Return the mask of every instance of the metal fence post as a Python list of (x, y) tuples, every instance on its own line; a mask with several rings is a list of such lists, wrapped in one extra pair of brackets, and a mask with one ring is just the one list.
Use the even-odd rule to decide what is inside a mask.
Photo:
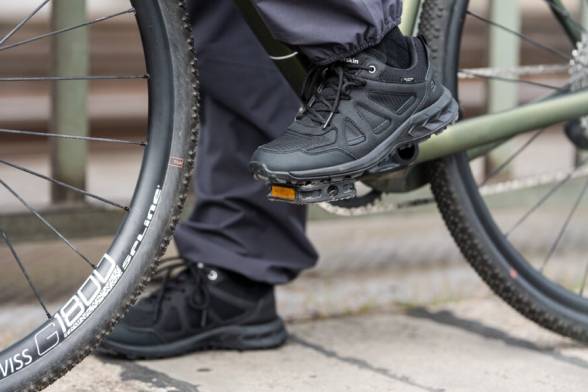
[[(79, 136), (86, 136), (89, 132), (89, 125), (87, 111), (87, 103), (88, 83), (84, 81), (55, 81), (52, 87), (52, 98), (51, 131), (58, 133)], [(88, 28), (80, 28), (69, 32), (57, 35), (52, 40), (52, 74), (58, 76), (82, 76), (88, 74), (89, 64), (88, 41)], [(86, 184), (87, 144), (83, 141), (54, 139), (52, 143), (52, 154), (51, 159), (52, 175), (55, 179), (85, 190)], [(77, 25), (86, 21), (86, 0), (53, 0), (51, 22), (53, 31)], [(53, 185), (51, 190), (52, 202), (83, 201), (83, 196), (78, 193)]]
[[(518, 67), (520, 60), (520, 42), (519, 38), (510, 33), (498, 28), (489, 27), (489, 67), (494, 68), (505, 68)], [(488, 83), (488, 113), (494, 113), (504, 111), (516, 107), (519, 102), (519, 86), (515, 83), (508, 83), (491, 79)], [(510, 1), (490, 1), (490, 20), (499, 21), (503, 25), (515, 31), (521, 31), (521, 13), (519, 0)], [(509, 143), (505, 143), (490, 154), (486, 162), (486, 174), (491, 173), (497, 165), (501, 164), (510, 154), (512, 147)], [(506, 169), (500, 174), (504, 176), (510, 176)]]

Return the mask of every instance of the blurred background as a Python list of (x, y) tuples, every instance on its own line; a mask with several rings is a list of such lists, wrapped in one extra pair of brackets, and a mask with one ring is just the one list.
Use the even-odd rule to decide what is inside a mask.
[[(413, 302), (470, 295), (484, 288), (464, 265), (434, 206), (430, 205), (413, 209), (383, 208), (366, 217), (337, 217), (316, 206), (311, 209), (310, 233), (322, 255), (321, 266), (308, 274), (309, 280), (360, 271), (383, 279), (379, 271), (389, 269), (399, 274), (415, 270), (422, 276), (432, 269), (442, 268), (443, 279), (419, 283), (408, 278), (398, 286), (370, 281), (370, 289), (358, 284), (364, 295), (354, 306), (358, 308), (387, 300)], [(544, 89), (527, 84), (519, 85), (472, 76), (468, 71), (499, 67), (544, 65), (550, 72), (524, 77), (528, 81), (559, 86), (566, 84), (570, 78), (568, 61), (493, 28), (475, 18), (468, 18), (460, 66), (464, 71), (460, 84), (461, 104), (466, 117), (504, 110), (538, 98), (546, 93)], [(101, 143), (60, 143), (35, 136), (2, 135), (0, 158), (47, 175), (63, 171), (91, 192), (122, 202), (130, 199), (141, 157), (136, 147)], [(52, 192), (50, 183), (0, 165), (0, 177), (9, 183), (63, 233), (89, 254), (98, 257), (106, 247), (121, 218), (119, 211)], [(78, 285), (85, 266), (72, 262), (73, 256), (17, 200), (4, 190), (0, 190), (0, 226), (10, 228), (10, 233), (43, 293), (52, 299)], [(145, 80), (106, 81), (87, 82), (87, 117), (80, 112), (76, 121), (81, 121), (82, 129), (65, 129), (69, 132), (82, 132), (93, 137), (142, 140), (146, 126), (147, 92)], [(0, 129), (44, 132), (60, 128), (54, 106), (60, 98), (54, 87), (59, 84), (62, 89), (79, 88), (80, 81), (42, 82), (5, 81), (0, 83)], [(139, 34), (133, 16), (125, 14), (87, 28), (89, 59), (86, 75), (144, 75), (145, 71)], [(471, 0), (470, 10), (483, 17), (505, 16), (504, 23), (528, 37), (571, 57), (574, 49), (544, 2), (536, 0), (505, 1), (501, 0)], [(500, 176), (501, 180), (517, 179), (552, 171), (573, 169), (578, 161), (578, 153), (558, 126), (548, 130), (523, 157), (513, 162)], [(43, 39), (11, 50), (0, 50), (0, 79), (19, 76), (38, 77), (58, 74), (60, 68), (52, 57), (52, 39)], [(25, 302), (32, 297), (6, 248), (0, 245), (0, 265), (11, 283), (0, 287), (0, 301), (13, 300), (15, 287), (24, 290), (17, 300)], [(8, 31), (40, 2), (33, 0), (21, 0), (0, 5), (0, 32)], [(529, 136), (524, 134), (490, 156), (472, 163), (480, 181), (514, 151), (527, 141)], [(53, 28), (48, 7), (30, 21), (6, 45), (44, 34)], [(519, 238), (527, 248), (539, 254), (545, 250), (542, 228), (554, 222), (550, 215), (532, 224)], [(128, 3), (115, 0), (88, 0), (87, 21), (126, 10)], [(535, 197), (538, 193), (515, 193), (499, 199), (496, 204), (505, 206), (505, 220), (512, 221), (512, 212)], [(565, 4), (579, 23), (588, 20), (588, 12), (582, 0), (565, 0)], [(427, 188), (408, 195), (388, 195), (383, 200), (391, 206), (403, 201), (431, 196)], [(576, 249), (584, 251), (583, 227), (578, 223), (566, 238), (566, 245), (575, 244)], [(305, 312), (309, 315), (326, 311), (328, 305), (317, 300)], [(559, 220), (565, 213), (555, 203), (553, 213)], [(69, 159), (76, 154), (82, 154), (82, 160)], [(341, 245), (340, 236), (350, 239)], [(420, 232), (419, 239), (410, 233)], [(512, 208), (513, 199), (520, 203)]]
[[(170, 362), (124, 364), (91, 358), (53, 388), (53, 392), (92, 390), (162, 390), (170, 381), (197, 379), (195, 389), (185, 389), (185, 383), (171, 384), (170, 390), (214, 390), (227, 381), (251, 391), (252, 382), (264, 382), (272, 392), (287, 382), (287, 390), (320, 390), (296, 388), (297, 383), (340, 385), (333, 390), (346, 390), (356, 383), (367, 388), (380, 377), (384, 386), (370, 390), (391, 390), (390, 383), (399, 381), (418, 386), (413, 379), (446, 378), (438, 385), (461, 385), (462, 389), (422, 388), (418, 390), (530, 390), (586, 390), (585, 376), (588, 360), (582, 347), (539, 329), (497, 300), (463, 259), (439, 215), (427, 186), (407, 194), (387, 194), (368, 208), (349, 210), (315, 206), (310, 209), (309, 234), (321, 256), (320, 264), (292, 284), (278, 289), (279, 309), (296, 337), (287, 348), (275, 354), (256, 353), (254, 357), (226, 354), (186, 357)], [(80, 0), (52, 0), (51, 6), (61, 5), (60, 12), (52, 14), (48, 5), (6, 42), (0, 42), (0, 177), (91, 260), (101, 258), (125, 213), (18, 170), (6, 163), (33, 170), (127, 206), (131, 198), (143, 153), (136, 145), (51, 139), (41, 136), (53, 132), (75, 136), (140, 141), (146, 136), (148, 97), (140, 35), (128, 1), (106, 0)], [(577, 290), (586, 271), (588, 196), (570, 213), (588, 173), (583, 164), (587, 155), (576, 149), (564, 132), (565, 123), (519, 136), (472, 163), (472, 169), (498, 226), (506, 231), (563, 177), (576, 172), (577, 178), (553, 194), (508, 239), (532, 266), (539, 266), (552, 250), (554, 259), (543, 272), (565, 288)], [(571, 82), (570, 60), (578, 54), (544, 0), (471, 0), (462, 43), (459, 92), (465, 118), (511, 109), (538, 99)], [(12, 194), (0, 185), (0, 230), (6, 231), (36, 287), (52, 311), (86, 279), (89, 267)], [(45, 318), (9, 248), (0, 243), (0, 349), (40, 324)], [(0, 1), (0, 39), (43, 1), (39, 0)], [(588, 26), (588, 0), (562, 0), (576, 23)], [(34, 78), (72, 76), (125, 76), (125, 80), (41, 81)], [(57, 40), (46, 33), (119, 14)], [(483, 19), (496, 21), (516, 34), (491, 26)], [(155, 388), (134, 387), (137, 376)], [(87, 52), (87, 62), (75, 54)], [(273, 364), (269, 373), (260, 364)], [(184, 211), (190, 212), (194, 194)], [(177, 255), (172, 245), (167, 256)]]
[[(88, 116), (91, 136), (104, 137), (120, 136), (138, 137), (145, 127), (146, 98), (144, 81), (98, 81), (89, 83)], [(121, 75), (143, 72), (142, 50), (133, 16), (126, 15), (89, 27), (90, 75)], [(3, 84), (0, 90), (0, 127), (8, 129), (23, 129), (42, 131), (51, 130), (51, 82), (26, 83), (15, 82)], [(560, 26), (556, 24), (547, 6), (542, 1), (521, 0), (520, 29), (525, 35), (561, 52), (570, 53), (571, 47)], [(34, 43), (0, 53), (0, 76), (8, 77), (17, 75), (42, 76), (53, 74), (50, 57), (50, 40), (41, 40)], [(470, 18), (464, 38), (462, 68), (490, 68), (489, 51), (490, 30), (487, 24)], [(41, 160), (49, 158), (47, 141), (17, 136), (3, 136), (1, 152), (17, 159), (33, 159), (40, 170), (44, 164)], [(520, 65), (552, 64), (564, 66), (561, 72), (534, 77), (537, 81), (545, 83), (561, 83), (569, 78), (566, 67), (560, 58), (519, 41), (513, 44), (520, 48)], [(482, 78), (463, 81), (461, 91), (461, 104), (467, 116), (478, 115), (490, 109), (488, 82)], [(87, 170), (88, 189), (105, 191), (116, 197), (123, 198), (129, 196), (123, 173), (109, 179), (119, 181), (108, 188), (102, 187), (95, 164), (89, 164)], [(0, 14), (0, 30), (7, 31), (38, 3), (34, 0), (22, 0), (11, 4)], [(12, 40), (17, 41), (49, 31), (50, 23), (49, 7), (28, 23)], [(89, 19), (104, 16), (124, 9), (124, 2), (109, 0), (93, 1), (87, 1)], [(50, 204), (49, 184), (29, 186), (26, 194), (32, 203)], [(98, 151), (103, 146), (91, 144), (90, 159), (103, 153), (108, 155), (108, 164), (120, 170), (124, 165), (118, 163), (118, 156), (126, 156), (133, 151)], [(541, 91), (528, 85), (513, 92), (512, 87), (507, 91), (516, 95), (519, 102), (534, 99)], [(470, 8), (487, 17), (493, 2), (500, 5), (501, 1), (472, 0)], [(566, 4), (579, 21), (583, 15), (580, 0), (565, 0)], [(0, 210), (7, 212), (18, 207), (18, 202), (3, 197), (0, 203)], [(515, 166), (513, 170), (525, 170)], [(2, 167), (0, 173), (7, 175)]]

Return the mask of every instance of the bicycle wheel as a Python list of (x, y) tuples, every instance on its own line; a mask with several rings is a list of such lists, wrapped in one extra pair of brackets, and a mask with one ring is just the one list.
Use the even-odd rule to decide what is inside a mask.
[[(583, 147), (565, 133), (571, 124), (563, 124), (532, 132), (509, 142), (500, 154), (491, 149), (493, 155), (484, 154), (472, 161), (465, 152), (430, 164), (431, 183), (438, 205), (447, 225), (464, 256), (493, 291), (520, 313), (543, 327), (584, 342), (588, 342), (588, 298), (585, 289), (587, 274), (585, 252), (585, 220), (588, 184), (582, 162), (574, 164), (572, 152)], [(560, 29), (551, 35), (544, 32), (559, 28), (557, 18), (549, 12), (550, 2), (544, 1), (546, 13), (539, 12), (536, 3), (532, 10), (523, 7), (526, 30), (515, 36), (523, 40), (522, 52), (525, 68), (512, 69), (501, 75), (499, 69), (464, 69), (459, 67), (475, 66), (483, 68), (485, 64), (464, 54), (475, 47), (470, 42), (465, 48), (464, 42), (477, 34), (467, 34), (478, 28), (478, 33), (498, 28), (505, 34), (513, 34), (501, 21), (482, 15), (483, 10), (474, 9), (468, 0), (428, 0), (424, 6), (420, 28), (431, 44), (433, 58), (443, 79), (456, 95), (476, 97), (471, 91), (483, 91), (488, 83), (494, 83), (494, 87), (515, 85), (520, 98), (517, 105), (543, 97), (545, 90), (555, 90), (571, 83), (568, 71), (582, 53), (575, 51), (576, 45), (554, 39), (546, 43), (547, 37), (564, 37)], [(464, 100), (462, 104), (467, 118), (485, 110)], [(543, 34), (533, 34), (533, 21), (539, 19), (537, 30)], [(570, 16), (556, 7), (560, 17), (569, 20)], [(546, 61), (539, 67), (533, 67), (534, 61)], [(583, 31), (579, 24), (572, 21), (571, 26)], [(579, 79), (585, 78), (582, 65)], [(552, 73), (548, 78), (542, 73), (547, 70)], [(528, 70), (543, 71), (525, 75)]]
[[(118, 105), (128, 106), (127, 96), (117, 89), (127, 83), (141, 83), (145, 96), (145, 131), (138, 135), (134, 134), (127, 139), (89, 136), (72, 137), (62, 132), (47, 133), (28, 130), (0, 129), (6, 144), (23, 136), (32, 147), (32, 139), (66, 140), (70, 143), (98, 144), (106, 149), (106, 162), (117, 151), (115, 145), (124, 147), (122, 155), (136, 156), (136, 177), (130, 179), (116, 162), (108, 171), (110, 178), (99, 177), (100, 187), (108, 190), (116, 184), (128, 184), (129, 195), (114, 200), (90, 191), (80, 189), (2, 157), (0, 161), (0, 187), (6, 195), (14, 198), (32, 218), (36, 219), (86, 266), (86, 271), (77, 288), (69, 292), (65, 300), (48, 305), (32, 274), (27, 274), (26, 260), (19, 256), (20, 244), (12, 242), (11, 227), (1, 227), (3, 268), (7, 268), (8, 255), (18, 264), (39, 304), (39, 314), (45, 315), (28, 331), (9, 331), (18, 337), (9, 342), (3, 341), (0, 356), (0, 391), (29, 391), (43, 389), (68, 371), (92, 351), (125, 313), (146, 283), (155, 268), (155, 261), (165, 252), (185, 200), (196, 149), (198, 120), (196, 68), (189, 23), (183, 0), (154, 0), (150, 1), (113, 2), (89, 1), (99, 7), (91, 12), (105, 12), (87, 22), (73, 25), (64, 29), (35, 35), (35, 29), (26, 30), (28, 25), (48, 14), (48, 1), (37, 1), (35, 6), (23, 13), (22, 23), (0, 38), (0, 82), (13, 83), (73, 83), (90, 80), (99, 90), (106, 82), (116, 94), (103, 101), (114, 111)], [(14, 50), (23, 72), (41, 63), (27, 65), (27, 54), (37, 56), (52, 50), (22, 51), (29, 45), (40, 45), (49, 38), (86, 28), (99, 29), (109, 38), (107, 54), (121, 43), (115, 31), (122, 25), (133, 28), (141, 52), (139, 57), (141, 70), (134, 75), (100, 76), (61, 75), (25, 77), (20, 75), (7, 77), (2, 67), (11, 63), (10, 54)], [(100, 257), (87, 256), (74, 238), (67, 238), (61, 231), (59, 222), (53, 223), (12, 183), (16, 173), (36, 180), (46, 181), (58, 189), (82, 195), (82, 202), (75, 205), (72, 211), (102, 207), (98, 215), (118, 211), (120, 217), (115, 223)], [(117, 132), (124, 124), (118, 122), (116, 113), (110, 121), (109, 131)], [(11, 87), (1, 91), (5, 95), (16, 89)], [(125, 176), (121, 181), (116, 182), (116, 176)], [(70, 287), (72, 282), (58, 282)], [(23, 2), (19, 9), (32, 2)], [(96, 222), (84, 222), (90, 227)]]

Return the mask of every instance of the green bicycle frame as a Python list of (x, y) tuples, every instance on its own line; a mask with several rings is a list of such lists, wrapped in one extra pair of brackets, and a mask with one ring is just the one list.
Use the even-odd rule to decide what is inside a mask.
[[(443, 133), (422, 144), (416, 164), (437, 159), (478, 148), (502, 142), (520, 134), (588, 115), (588, 90), (574, 93), (557, 94), (538, 102), (529, 104), (507, 111), (483, 116), (462, 121), (450, 127)], [(277, 56), (292, 53), (291, 49), (271, 39), (271, 34), (248, 0), (234, 0), (270, 54)], [(406, 35), (416, 32), (418, 17), (423, 0), (404, 0), (403, 20), (400, 27)], [(299, 86), (304, 68), (299, 55), (284, 61), (276, 62), (293, 87)], [(567, 12), (560, 0), (551, 0), (553, 13), (562, 25), (572, 41), (578, 39), (578, 31), (562, 16), (562, 12)]]

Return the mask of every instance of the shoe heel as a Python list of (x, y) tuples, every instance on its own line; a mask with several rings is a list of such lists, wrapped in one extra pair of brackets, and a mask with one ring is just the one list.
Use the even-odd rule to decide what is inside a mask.
[(282, 346), (288, 340), (288, 333), (282, 320), (278, 319), (270, 323), (250, 326), (244, 326), (240, 327), (239, 334), (233, 338), (231, 342), (225, 342), (230, 348), (240, 350), (257, 350), (270, 349)]
[(424, 123), (412, 129), (410, 134), (417, 138), (423, 138), (443, 132), (448, 126), (456, 122), (459, 118), (459, 106), (455, 100), (450, 95), (449, 101), (438, 113), (438, 114), (429, 119)]

